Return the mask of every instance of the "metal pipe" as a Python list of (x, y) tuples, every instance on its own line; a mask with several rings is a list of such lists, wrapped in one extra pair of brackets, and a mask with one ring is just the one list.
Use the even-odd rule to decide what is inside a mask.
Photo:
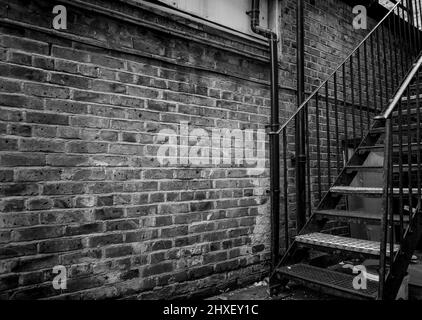
[[(270, 134), (270, 185), (271, 207), (271, 273), (276, 268), (279, 260), (279, 228), (280, 220), (279, 216), (280, 208), (280, 164), (279, 160), (280, 154), (279, 135), (274, 135)], [(251, 17), (251, 28), (254, 32), (268, 38), (270, 50), (271, 72), (270, 78), (271, 86), (271, 106), (270, 127), (271, 131), (276, 131), (279, 127), (279, 105), (278, 82), (278, 61), (277, 34), (268, 29), (263, 28), (259, 26), (259, 16), (260, 12), (259, 7), (259, 0), (252, 0), (252, 9), (250, 13)], [(286, 225), (289, 221), (285, 221)]]
[[(295, 161), (296, 173), (296, 200), (297, 230), (300, 231), (306, 223), (306, 161), (305, 138), (305, 113), (303, 109), (297, 114), (295, 121), (295, 151), (296, 157)], [(297, 0), (297, 103), (299, 107), (304, 102), (304, 84), (305, 80), (304, 71), (304, 32), (303, 9), (303, 0)]]

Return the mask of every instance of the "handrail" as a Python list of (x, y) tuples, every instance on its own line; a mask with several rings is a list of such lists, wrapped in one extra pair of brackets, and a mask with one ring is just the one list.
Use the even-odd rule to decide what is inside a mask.
[(317, 88), (313, 91), (309, 97), (304, 100), (304, 101), (297, 109), (277, 131), (269, 133), (272, 134), (279, 135), (286, 127), (298, 114), (309, 102), (323, 87), (340, 69), (344, 65), (360, 48), (366, 41), (378, 28), (396, 9), (400, 5), (402, 4), (403, 0), (399, 0), (394, 6), (380, 21), (363, 39), (358, 45), (343, 61)]
[(401, 99), (407, 88), (412, 80), (419, 70), (422, 64), (422, 55), (421, 55), (418, 60), (414, 65), (414, 66), (405, 79), (402, 83), (400, 87), (392, 100), (392, 101), (384, 112), (384, 113), (375, 117), (375, 120), (385, 120), (389, 118), (391, 114), (394, 110), (397, 104)]

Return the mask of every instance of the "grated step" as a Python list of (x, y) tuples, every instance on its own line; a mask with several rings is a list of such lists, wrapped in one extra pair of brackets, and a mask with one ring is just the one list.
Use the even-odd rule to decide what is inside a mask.
[(325, 269), (323, 269), (304, 264), (296, 264), (294, 265), (282, 267), (278, 269), (279, 273), (293, 279), (301, 281), (306, 285), (313, 284), (323, 288), (335, 289), (329, 293), (339, 296), (345, 296), (340, 293), (346, 293), (356, 298), (373, 299), (377, 299), (378, 286), (378, 282), (367, 280), (367, 289), (355, 290), (353, 286), (353, 281), (356, 275), (351, 275)]
[[(323, 216), (328, 216), (346, 219), (359, 220), (373, 220), (380, 221), (381, 219), (381, 213), (368, 212), (364, 211), (360, 211), (354, 210), (356, 211), (344, 210), (331, 209), (327, 210), (317, 210), (314, 212), (318, 215)], [(400, 216), (398, 215), (394, 215), (394, 221), (398, 222), (399, 220), (400, 222)], [(408, 216), (406, 214), (403, 218), (404, 222), (408, 222), (409, 220)]]
[[(402, 124), (402, 128), (401, 128), (403, 132), (407, 132), (407, 130), (415, 130), (420, 126), (417, 124), (410, 124), (410, 126), (407, 124)], [(385, 132), (385, 127), (379, 127), (377, 128), (372, 128), (370, 132), (373, 134), (384, 134)], [(400, 129), (398, 125), (393, 125), (392, 131), (394, 132), (398, 132)]]
[[(330, 192), (337, 194), (350, 195), (355, 195), (355, 196), (359, 195), (369, 197), (381, 197), (383, 194), (383, 187), (362, 187), (340, 186), (335, 186), (330, 188)], [(400, 193), (400, 188), (393, 188), (393, 195), (397, 197)], [(409, 194), (409, 188), (401, 188), (402, 192), (405, 196)], [(412, 188), (412, 195), (417, 197), (417, 188)]]
[[(376, 145), (368, 146), (360, 146), (356, 149), (359, 151), (366, 152), (371, 151), (375, 152), (379, 151), (383, 151), (384, 147), (384, 144), (374, 144)], [(393, 147), (393, 152), (400, 152), (401, 149), (404, 153), (408, 151), (408, 143), (405, 143), (405, 144), (401, 146), (398, 144), (394, 144)], [(418, 150), (422, 149), (421, 145), (415, 142), (411, 142), (411, 151), (418, 151)]]
[[(309, 233), (311, 234), (300, 235), (295, 237), (295, 240), (300, 243), (305, 244), (321, 247), (337, 249), (347, 251), (362, 253), (367, 254), (379, 256), (380, 252), (380, 242), (345, 237), (328, 234), (320, 233)], [(394, 245), (394, 252), (399, 251), (399, 245)], [(386, 253), (389, 255), (389, 252)]]
[(366, 166), (352, 165), (348, 165), (348, 166), (344, 168), (348, 171), (368, 171), (376, 173), (384, 170), (383, 166)]
[[(354, 171), (363, 171), (368, 172), (379, 173), (384, 171), (384, 167), (382, 166), (365, 166), (353, 165), (349, 165), (344, 168), (349, 172)], [(393, 164), (393, 171), (396, 173), (404, 171), (409, 171), (409, 167), (412, 172), (418, 170), (418, 164), (413, 164), (410, 168), (408, 164), (402, 164), (401, 166), (401, 170), (399, 164)]]
[(383, 195), (383, 188), (373, 187), (361, 187), (341, 186), (335, 186), (330, 188), (331, 193), (336, 193), (350, 195), (362, 195), (366, 196), (379, 197)]

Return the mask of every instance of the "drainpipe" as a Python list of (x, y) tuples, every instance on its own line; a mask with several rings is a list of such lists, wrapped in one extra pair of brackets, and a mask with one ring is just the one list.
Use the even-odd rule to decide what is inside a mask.
[[(297, 229), (298, 233), (302, 229), (306, 222), (306, 161), (305, 138), (305, 111), (304, 108), (298, 114), (295, 121), (295, 151), (296, 157), (295, 161), (296, 181), (296, 201), (297, 223)], [(304, 102), (304, 81), (304, 27), (303, 4), (303, 0), (297, 0), (297, 103), (299, 107)]]
[[(279, 260), (279, 226), (280, 222), (279, 218), (280, 206), (280, 171), (279, 157), (280, 153), (279, 146), (279, 134), (269, 134), (270, 146), (270, 186), (271, 208), (271, 273), (276, 267)], [(279, 114), (278, 83), (278, 63), (277, 40), (277, 35), (273, 31), (259, 26), (259, 17), (260, 13), (259, 6), (259, 0), (252, 0), (252, 9), (249, 13), (251, 17), (251, 27), (252, 31), (268, 39), (270, 48), (271, 78), (271, 108), (270, 131), (273, 132), (277, 131), (279, 127)]]

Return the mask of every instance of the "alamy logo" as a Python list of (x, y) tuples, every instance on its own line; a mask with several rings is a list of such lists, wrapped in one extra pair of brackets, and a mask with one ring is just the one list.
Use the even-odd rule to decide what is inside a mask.
[(53, 270), (53, 274), (57, 274), (54, 278), (52, 282), (53, 288), (57, 290), (63, 290), (67, 289), (67, 272), (66, 267), (62, 265), (57, 265), (59, 266), (54, 266)]
[(347, 268), (352, 269), (353, 274), (358, 274), (353, 279), (352, 285), (355, 290), (366, 290), (367, 288), (367, 284), (368, 274), (365, 266), (361, 265), (357, 265), (355, 266), (350, 264), (346, 264), (342, 266), (344, 267), (342, 268)]
[(65, 6), (61, 5), (56, 5), (53, 9), (53, 14), (57, 14), (56, 15), (53, 20), (53, 28), (57, 30), (66, 30), (67, 28), (67, 10)]
[(201, 166), (205, 167), (222, 165), (227, 166), (241, 166), (247, 168), (247, 174), (252, 175), (259, 175), (263, 173), (265, 169), (265, 131), (261, 129), (254, 130), (249, 128), (244, 130), (238, 129), (216, 128), (211, 128), (211, 134), (203, 128), (190, 128), (188, 122), (181, 121), (176, 131), (169, 128), (160, 130), (157, 136), (157, 142), (161, 144), (156, 155), (161, 166), (173, 166), (182, 165)]
[(354, 19), (353, 20), (353, 28), (357, 30), (359, 29), (363, 29), (366, 30), (367, 28), (367, 10), (365, 6), (361, 5), (358, 5), (354, 7), (352, 12), (356, 15)]

